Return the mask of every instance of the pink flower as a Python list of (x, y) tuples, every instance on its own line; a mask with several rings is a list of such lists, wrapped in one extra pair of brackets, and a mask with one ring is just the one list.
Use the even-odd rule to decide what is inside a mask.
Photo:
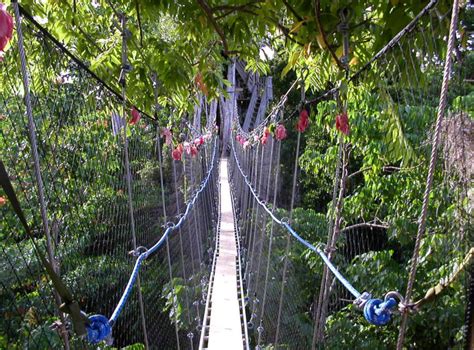
[(336, 129), (340, 131), (342, 133), (346, 135), (349, 135), (350, 131), (349, 121), (347, 113), (342, 113), (336, 116)]
[(6, 11), (6, 5), (0, 3), (0, 52), (2, 52), (8, 43), (11, 39), (13, 34), (13, 19), (11, 15)]
[(184, 142), (183, 144), (185, 152), (189, 155), (191, 154), (191, 144), (188, 142)]
[(198, 148), (194, 145), (193, 144), (190, 148), (190, 153), (192, 157), (196, 156), (198, 153)]
[(131, 111), (131, 115), (132, 117), (129, 122), (130, 125), (134, 125), (140, 120), (141, 116), (137, 109), (134, 107), (132, 107)]
[(198, 138), (197, 137), (194, 141), (194, 143), (196, 146), (200, 146), (204, 144), (205, 142), (204, 137), (202, 136)]
[(307, 111), (305, 110), (307, 109), (303, 109), (300, 113), (300, 117), (299, 119), (296, 127), (298, 131), (302, 133), (303, 132), (306, 130), (309, 125), (309, 116)]
[(275, 138), (280, 141), (286, 138), (287, 137), (287, 133), (286, 129), (283, 124), (278, 124), (275, 130)]
[(250, 142), (247, 140), (243, 142), (243, 148), (245, 149), (249, 147), (250, 146)]
[(165, 142), (167, 145), (171, 145), (172, 141), (172, 135), (171, 131), (167, 128), (163, 128), (161, 132), (161, 137), (165, 137)]
[(176, 161), (180, 161), (182, 157), (183, 146), (180, 143), (172, 152), (172, 158)]

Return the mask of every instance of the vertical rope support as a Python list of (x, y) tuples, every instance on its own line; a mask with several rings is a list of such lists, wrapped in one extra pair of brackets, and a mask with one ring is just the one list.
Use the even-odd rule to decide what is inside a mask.
[[(255, 240), (257, 240), (258, 234), (260, 230), (260, 238), (257, 243), (258, 254), (256, 270), (256, 274), (254, 290), (256, 294), (258, 287), (259, 277), (261, 256), (263, 245), (264, 226), (259, 230), (259, 218), (260, 206), (257, 206), (257, 210), (255, 218), (255, 222), (254, 233)], [(259, 192), (260, 197), (262, 197), (261, 193), (262, 193), (261, 189), (263, 181), (263, 169), (265, 149), (264, 145), (260, 145), (261, 151), (260, 160), (260, 164), (258, 164), (258, 158), (257, 160), (257, 164), (256, 166), (260, 168), (258, 177), (257, 182), (255, 187)], [(257, 298), (257, 302), (253, 305), (254, 307), (253, 314), (256, 314), (256, 308), (259, 301)]]
[[(287, 240), (286, 242), (284, 267), (283, 269), (281, 290), (279, 302), (278, 314), (277, 319), (277, 325), (275, 337), (275, 347), (278, 348), (280, 324), (282, 310), (286, 280), (286, 275), (288, 267), (288, 259), (289, 251), (291, 243), (291, 235), (287, 233)], [(300, 147), (301, 133), (298, 131), (297, 142), (295, 160), (294, 165), (293, 176), (292, 191), (289, 216), (291, 222), (294, 207), (296, 188), (296, 183), (298, 171), (298, 163)]]
[[(176, 212), (178, 216), (181, 213), (179, 201), (178, 186), (178, 182), (176, 166), (176, 161), (172, 160), (174, 187), (176, 206)], [(183, 242), (182, 237), (182, 231), (181, 226), (178, 230), (180, 249), (180, 255), (182, 267), (183, 279), (188, 284), (188, 280), (185, 267)], [(191, 319), (189, 303), (189, 299), (188, 288), (185, 288), (185, 295), (188, 324), (191, 325)], [(191, 341), (191, 347), (193, 346), (192, 339)]]
[[(335, 210), (335, 217), (333, 229), (330, 242), (326, 249), (327, 249), (327, 258), (331, 261), (336, 248), (336, 244), (340, 234), (340, 229), (342, 218), (342, 214), (345, 192), (348, 169), (349, 155), (348, 146), (345, 142), (342, 146), (342, 163), (340, 184), (339, 189), (339, 193)], [(324, 274), (324, 280), (322, 288), (322, 295), (319, 307), (319, 319), (317, 320), (318, 328), (316, 334), (316, 342), (324, 342), (324, 329), (326, 320), (327, 310), (329, 302), (329, 297), (333, 276), (328, 269), (325, 265), (326, 274)]]
[[(192, 233), (190, 229), (190, 223), (188, 223), (187, 236), (189, 247), (191, 263), (191, 277), (188, 278), (187, 282), (191, 286), (196, 276), (195, 259), (193, 244)], [(188, 181), (186, 175), (187, 171), (186, 160), (186, 154), (184, 154), (182, 161), (183, 168), (182, 172), (183, 178), (183, 195), (184, 203), (186, 204), (188, 200)], [(196, 308), (196, 317), (190, 317), (190, 321), (189, 325), (191, 328), (187, 335), (190, 342), (191, 349), (195, 348), (194, 347), (194, 331), (192, 327), (192, 322), (198, 318), (200, 309)], [(189, 312), (189, 315), (191, 315), (192, 306), (197, 306), (194, 300), (195, 296), (195, 286), (191, 294), (191, 303), (188, 308)], [(177, 215), (181, 215), (180, 210)]]
[(469, 350), (474, 348), (474, 264), (471, 263), (470, 270), (469, 283), (467, 291), (467, 298), (468, 302), (466, 306), (465, 321), (465, 350)]
[[(137, 246), (134, 213), (132, 192), (131, 179), (131, 171), (130, 167), (127, 131), (127, 125), (125, 122), (125, 127), (123, 128), (124, 146), (124, 152), (126, 176), (127, 194), (127, 198), (129, 210), (133, 249), (136, 250)], [(122, 114), (125, 121), (126, 119), (126, 73), (129, 69), (127, 57), (127, 41), (128, 33), (126, 27), (126, 16), (122, 13), (120, 18), (121, 22), (122, 40), (122, 68), (119, 82), (122, 88)], [(145, 349), (149, 349), (143, 301), (141, 289), (140, 277), (138, 274), (137, 281), (137, 289), (139, 302), (141, 322), (142, 324), (145, 347)]]
[[(249, 237), (249, 246), (248, 246), (250, 262), (247, 261), (245, 274), (247, 277), (247, 292), (250, 297), (252, 275), (253, 273), (252, 269), (253, 265), (254, 258), (255, 238), (253, 234), (253, 225), (255, 220), (249, 220), (250, 222), (248, 225), (247, 230)], [(249, 180), (255, 186), (254, 181), (257, 175), (256, 168), (256, 160), (258, 156), (258, 147), (256, 152), (254, 152), (255, 155), (252, 161), (252, 157), (250, 157), (249, 164), (251, 171)], [(250, 218), (252, 218), (259, 204), (256, 204), (254, 199), (251, 199), (251, 205)], [(246, 150), (246, 153), (250, 154), (250, 150)]]
[[(194, 236), (196, 240), (197, 254), (198, 252), (199, 270), (201, 267), (203, 256), (202, 250), (201, 248), (202, 242), (200, 238), (201, 233), (202, 233), (196, 210), (197, 205), (195, 204), (193, 207), (194, 229), (195, 234)], [(196, 163), (193, 157), (191, 157), (190, 160), (190, 184), (191, 194), (195, 189), (195, 185), (194, 164)]]
[[(262, 336), (264, 331), (263, 320), (265, 313), (265, 308), (267, 293), (268, 276), (270, 267), (270, 260), (272, 248), (274, 225), (273, 219), (271, 223), (269, 242), (268, 243), (267, 262), (265, 272), (265, 280), (263, 289), (262, 306), (260, 313), (260, 323), (257, 329), (258, 335), (257, 348), (261, 349)], [(265, 244), (264, 237), (267, 231), (267, 220), (264, 212), (263, 211), (261, 234), (262, 238), (261, 239), (262, 243), (260, 249), (258, 265), (257, 283), (260, 279), (260, 270), (263, 248)], [(278, 186), (278, 178), (280, 173), (279, 171), (278, 164), (281, 143), (278, 143), (277, 151), (278, 153), (275, 171), (275, 179), (273, 193), (273, 201), (272, 212), (275, 211)], [(267, 188), (265, 196), (266, 197), (265, 201), (268, 202), (269, 198), (270, 177), (272, 173), (273, 159), (273, 143), (272, 145), (270, 160), (270, 166), (268, 167)], [(260, 188), (262, 187), (264, 155), (265, 146), (261, 144), (262, 154), (260, 166)], [(259, 193), (262, 193), (261, 188)]]
[[(439, 137), (442, 123), (447, 105), (448, 90), (450, 77), (452, 68), (452, 53), (454, 49), (454, 45), (457, 27), (459, 7), (459, 0), (454, 0), (453, 3), (451, 21), (444, 68), (442, 85), (440, 94), (440, 98), (437, 113), (437, 119), (433, 136), (432, 147), (429, 166), (420, 217), (413, 255), (411, 260), (411, 264), (405, 297), (406, 302), (410, 302), (412, 295), (418, 262), (420, 248), (422, 239), (426, 229), (426, 222), (429, 203), (429, 198), (431, 191), (436, 165), (437, 157), (436, 158), (439, 141)], [(397, 350), (402, 350), (407, 326), (408, 316), (407, 310), (402, 315), (401, 322), (397, 344)]]
[[(327, 251), (328, 259), (332, 259), (333, 251), (338, 238), (341, 220), (341, 216), (347, 176), (348, 156), (344, 136), (340, 135), (339, 140), (338, 154), (332, 201), (331, 214), (328, 227), (328, 234)], [(316, 307), (314, 331), (313, 330), (312, 350), (316, 349), (316, 344), (324, 341), (324, 327), (325, 325), (330, 286), (330, 280), (331, 276), (326, 264), (323, 269), (323, 274), (321, 281), (317, 307)], [(347, 9), (342, 9), (339, 14), (341, 21), (339, 29), (343, 37), (343, 56), (341, 60), (344, 66), (346, 79), (349, 79), (349, 28), (348, 23), (349, 17), (349, 13)], [(342, 107), (343, 112), (347, 114), (347, 98), (345, 98)], [(340, 104), (340, 96), (337, 94), (337, 99)]]
[[(29, 76), (27, 68), (26, 54), (24, 48), (24, 40), (21, 23), (22, 21), (17, 0), (12, 1), (14, 10), (16, 27), (18, 38), (18, 46), (20, 58), (22, 79), (25, 94), (24, 99), (28, 121), (28, 129), (34, 166), (34, 172), (37, 185), (37, 189), (43, 228), (46, 238), (46, 245), (48, 258), (55, 271), (59, 274), (59, 269), (55, 259), (54, 252), (47, 213), (47, 208), (44, 191), (44, 185), (41, 172), (37, 143), (35, 122), (34, 122), (29, 81)], [(67, 331), (65, 327), (65, 319), (64, 314), (58, 309), (62, 302), (60, 297), (56, 290), (52, 289), (56, 305), (56, 311), (61, 321), (61, 335), (64, 341), (65, 349), (70, 349), (69, 339)]]
[[(274, 227), (275, 225), (274, 220), (271, 220), (270, 229), (269, 244), (267, 256), (267, 261), (265, 275), (263, 296), (262, 301), (262, 305), (260, 315), (260, 325), (263, 329), (267, 292), (268, 280), (270, 269), (271, 256), (273, 241)], [(275, 171), (274, 180), (274, 184), (272, 206), (272, 213), (275, 213), (277, 194), (277, 186), (279, 179), (280, 168), (279, 165), (280, 154), (281, 142), (277, 142), (277, 151)], [(276, 143), (272, 137), (272, 144), (270, 160), (270, 171), (272, 170), (273, 162), (273, 150)], [(262, 346), (261, 345), (262, 339), (262, 332), (258, 332), (258, 347)], [(268, 181), (267, 190), (267, 202), (269, 195), (269, 187), (270, 181)]]
[[(156, 146), (159, 164), (160, 183), (161, 191), (161, 195), (163, 211), (164, 222), (166, 226), (167, 220), (167, 215), (165, 195), (164, 185), (163, 168), (162, 152), (161, 148), (160, 135), (160, 128), (161, 127), (157, 126), (156, 142)], [(177, 345), (178, 350), (180, 349), (179, 334), (179, 329), (176, 316), (177, 314), (177, 310), (175, 298), (174, 282), (173, 279), (172, 266), (169, 243), (169, 235), (166, 238), (166, 250), (167, 254), (168, 270), (172, 292), (174, 315), (174, 322)], [(155, 112), (157, 112), (159, 107), (158, 102), (158, 86), (156, 78), (156, 74), (152, 78), (154, 92)], [(155, 113), (155, 117), (158, 115)]]

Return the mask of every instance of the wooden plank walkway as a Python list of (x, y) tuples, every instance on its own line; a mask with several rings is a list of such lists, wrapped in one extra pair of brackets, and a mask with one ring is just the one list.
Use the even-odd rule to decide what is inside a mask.
[(212, 309), (211, 313), (208, 346), (207, 348), (211, 350), (233, 349), (238, 350), (243, 349), (243, 337), (241, 323), (238, 295), (237, 274), (237, 248), (235, 232), (234, 219), (228, 175), (228, 168), (227, 159), (222, 159), (220, 168), (221, 198), (221, 223), (219, 235), (218, 252), (214, 273), (214, 279), (211, 300)]

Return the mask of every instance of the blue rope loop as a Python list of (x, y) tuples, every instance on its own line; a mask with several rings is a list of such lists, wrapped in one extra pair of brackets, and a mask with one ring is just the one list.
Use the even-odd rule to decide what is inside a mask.
[(365, 303), (364, 308), (364, 316), (368, 322), (374, 325), (379, 326), (383, 326), (389, 323), (391, 319), (392, 309), (399, 303), (393, 298), (389, 298), (388, 300), (376, 299), (370, 299)]
[[(364, 310), (364, 315), (369, 323), (380, 326), (386, 325), (391, 320), (392, 310), (397, 305), (404, 305), (404, 298), (397, 292), (390, 292), (385, 296), (385, 300), (379, 299), (373, 299), (369, 292), (359, 293), (346, 278), (341, 274), (337, 268), (328, 258), (326, 254), (329, 253), (329, 248), (325, 255), (321, 248), (323, 246), (320, 244), (313, 245), (301, 237), (292, 227), (287, 218), (278, 219), (273, 213), (258, 196), (247, 176), (242, 169), (234, 145), (234, 138), (231, 138), (232, 153), (235, 160), (235, 164), (254, 198), (263, 208), (267, 212), (274, 222), (286, 228), (289, 233), (301, 243), (309, 249), (318, 254), (329, 269), (350, 293), (355, 297), (354, 304)], [(249, 329), (254, 327), (252, 316), (247, 324)], [(248, 296), (246, 300), (248, 304)]]
[(180, 227), (189, 215), (192, 205), (196, 202), (199, 195), (207, 186), (214, 171), (217, 143), (214, 137), (213, 153), (210, 167), (205, 178), (202, 182), (198, 190), (194, 193), (194, 197), (191, 202), (187, 205), (185, 212), (176, 216), (179, 220), (176, 224), (172, 223), (166, 223), (167, 228), (159, 240), (151, 248), (140, 247), (133, 251), (137, 257), (135, 264), (124, 291), (114, 311), (109, 319), (101, 315), (96, 315), (89, 317), (90, 325), (87, 326), (87, 338), (90, 343), (95, 344), (101, 341), (111, 339), (112, 327), (125, 306), (131, 293), (133, 287), (137, 279), (139, 271), (143, 261), (160, 248), (172, 232)]
[(90, 324), (86, 326), (87, 332), (87, 338), (90, 343), (95, 344), (107, 339), (111, 336), (112, 329), (111, 325), (109, 321), (106, 316), (100, 315), (94, 315), (89, 317)]

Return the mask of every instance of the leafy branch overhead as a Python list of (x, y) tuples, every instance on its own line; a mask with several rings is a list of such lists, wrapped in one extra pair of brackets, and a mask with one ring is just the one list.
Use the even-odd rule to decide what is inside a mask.
[[(209, 89), (209, 98), (215, 98), (221, 91), (225, 77), (223, 70), (228, 58), (237, 56), (247, 62), (261, 61), (264, 67), (272, 64), (267, 58), (258, 58), (261, 45), (269, 45), (277, 52), (279, 59), (288, 62), (288, 70), (300, 71), (305, 67), (328, 63), (335, 67), (324, 82), (314, 85), (314, 81), (308, 81), (309, 87), (316, 92), (330, 81), (335, 83), (342, 67), (341, 10), (349, 12), (347, 25), (350, 32), (351, 69), (355, 69), (366, 61), (418, 13), (425, 3), (413, 0), (397, 1), (374, 0), (366, 3), (343, 0), (335, 2), (331, 0), (293, 1), (234, 0), (224, 3), (215, 0), (155, 1), (150, 0), (120, 1), (51, 0), (47, 1), (25, 0), (21, 4), (68, 47), (83, 60), (90, 63), (93, 70), (106, 81), (115, 84), (120, 71), (120, 30), (116, 13), (125, 13), (128, 18), (128, 28), (133, 36), (129, 41), (129, 59), (134, 69), (129, 76), (128, 93), (133, 103), (151, 113), (153, 104), (153, 89), (150, 76), (155, 71), (160, 82), (160, 101), (182, 112), (189, 111), (198, 88), (193, 83), (194, 77), (200, 73)], [(442, 10), (449, 9), (449, 1), (443, 0), (437, 7)], [(441, 40), (446, 33), (446, 29), (434, 34)]]

